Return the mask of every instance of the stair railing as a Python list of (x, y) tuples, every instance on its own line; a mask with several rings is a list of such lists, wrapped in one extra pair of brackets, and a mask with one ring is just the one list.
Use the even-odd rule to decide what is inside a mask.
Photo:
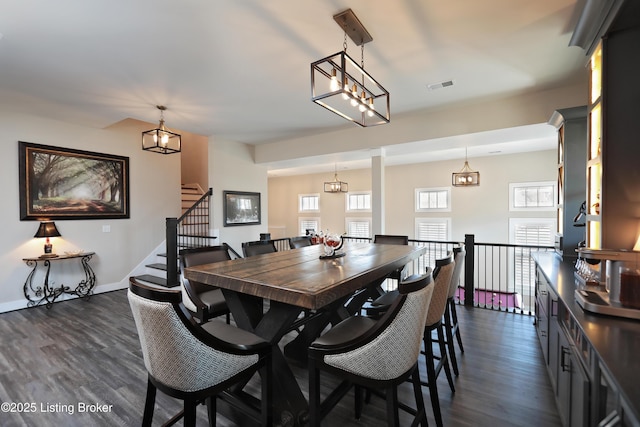
[[(217, 238), (217, 236), (209, 236), (209, 230), (210, 198), (212, 194), (212, 188), (209, 188), (190, 208), (185, 211), (180, 218), (166, 218), (166, 247), (167, 269), (167, 286), (170, 287), (179, 285), (178, 254), (180, 248), (190, 248), (201, 247), (210, 245), (211, 240)], [(206, 218), (206, 221), (201, 221), (202, 218)]]

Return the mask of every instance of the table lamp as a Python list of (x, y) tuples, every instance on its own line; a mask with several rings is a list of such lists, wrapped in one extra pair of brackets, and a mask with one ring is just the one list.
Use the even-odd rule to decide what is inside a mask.
[(44, 254), (40, 256), (43, 258), (52, 257), (58, 256), (52, 252), (52, 245), (49, 239), (51, 237), (60, 237), (61, 235), (57, 229), (53, 221), (45, 221), (40, 223), (38, 230), (34, 236), (36, 238), (46, 238), (44, 246)]

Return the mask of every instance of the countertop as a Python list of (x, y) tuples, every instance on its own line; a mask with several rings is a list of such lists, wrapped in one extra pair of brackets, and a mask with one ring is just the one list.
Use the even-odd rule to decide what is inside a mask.
[(583, 310), (575, 301), (574, 292), (577, 286), (574, 274), (574, 261), (563, 261), (559, 255), (551, 252), (541, 253), (531, 254), (546, 278), (579, 326), (599, 358), (613, 378), (619, 388), (621, 398), (625, 400), (633, 412), (635, 418), (640, 420), (640, 321), (591, 313)]

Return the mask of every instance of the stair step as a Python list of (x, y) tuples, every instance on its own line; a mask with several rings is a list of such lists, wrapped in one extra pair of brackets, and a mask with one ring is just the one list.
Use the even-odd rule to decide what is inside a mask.
[(173, 286), (171, 286), (171, 287), (167, 285), (167, 281), (166, 279), (151, 275), (145, 274), (144, 275), (136, 276), (135, 277), (137, 280), (150, 283), (156, 285), (161, 286), (167, 288), (171, 288), (176, 287), (179, 285)]
[[(164, 271), (167, 271), (167, 265), (163, 263), (153, 263), (151, 264), (147, 264), (146, 267)], [(166, 258), (166, 255), (165, 256)]]
[(195, 193), (187, 193), (183, 192), (181, 196), (182, 200), (194, 200), (194, 201), (199, 199), (203, 196), (201, 194)]

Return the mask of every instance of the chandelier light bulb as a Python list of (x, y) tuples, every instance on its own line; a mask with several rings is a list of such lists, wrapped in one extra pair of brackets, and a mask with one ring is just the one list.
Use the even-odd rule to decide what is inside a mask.
[(359, 110), (360, 112), (364, 112), (367, 110), (366, 93), (363, 91), (361, 92)]
[(330, 83), (330, 89), (333, 93), (334, 92), (338, 90), (340, 85), (339, 84), (337, 78), (337, 73), (335, 68), (333, 68), (331, 72)]
[(357, 86), (354, 82), (351, 92), (352, 98), (350, 102), (353, 107), (356, 107), (358, 104), (358, 99)]

